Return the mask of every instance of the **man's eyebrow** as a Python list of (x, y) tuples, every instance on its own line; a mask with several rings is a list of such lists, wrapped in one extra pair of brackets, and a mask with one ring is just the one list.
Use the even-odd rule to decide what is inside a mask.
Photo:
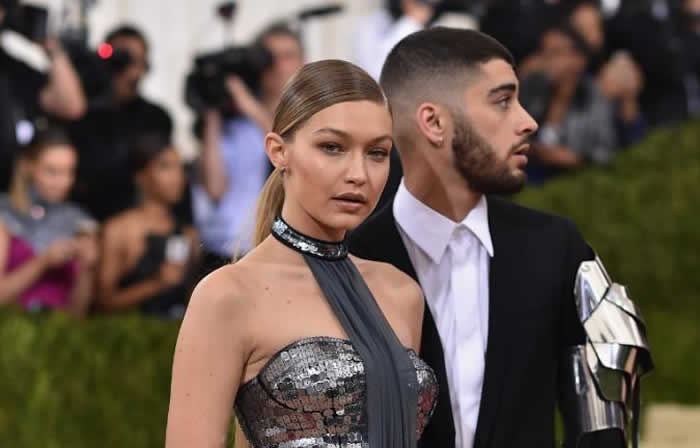
[(517, 84), (515, 83), (505, 83), (500, 85), (489, 90), (488, 96), (492, 96), (501, 93), (506, 92), (513, 93), (517, 91)]

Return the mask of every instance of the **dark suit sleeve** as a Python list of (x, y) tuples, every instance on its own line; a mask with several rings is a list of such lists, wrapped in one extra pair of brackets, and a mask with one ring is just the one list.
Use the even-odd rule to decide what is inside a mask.
[[(585, 343), (585, 333), (575, 305), (575, 299), (573, 294), (576, 276), (580, 265), (583, 261), (593, 260), (595, 256), (593, 249), (587, 244), (574, 224), (566, 220), (567, 229), (566, 234), (567, 241), (566, 272), (562, 295), (562, 306), (561, 349), (560, 353), (564, 356), (567, 347)], [(625, 448), (624, 440), (620, 431), (614, 430), (605, 430), (586, 435), (581, 440), (577, 448)]]
[(585, 334), (575, 306), (574, 289), (576, 277), (581, 262), (595, 259), (595, 254), (591, 247), (586, 243), (579, 231), (573, 223), (567, 220), (566, 223), (566, 234), (565, 277), (562, 286), (561, 299), (562, 315), (560, 332), (561, 338), (561, 348), (565, 349), (570, 346), (582, 344), (585, 340)]

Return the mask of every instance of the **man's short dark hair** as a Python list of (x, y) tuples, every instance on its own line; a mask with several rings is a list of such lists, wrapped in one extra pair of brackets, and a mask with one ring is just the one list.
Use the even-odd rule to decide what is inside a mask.
[(132, 25), (121, 25), (109, 32), (105, 38), (105, 42), (109, 43), (113, 43), (115, 39), (124, 38), (134, 38), (140, 40), (147, 52), (148, 50), (148, 44), (144, 33), (138, 28)]
[(443, 84), (462, 77), (458, 75), (479, 69), (479, 65), (495, 59), (503, 60), (515, 68), (515, 61), (510, 52), (494, 38), (478, 31), (441, 27), (435, 27), (411, 34), (399, 42), (389, 54), (384, 64), (380, 79), (380, 83), (391, 103), (399, 100), (403, 94), (414, 96), (418, 90), (427, 91), (432, 86), (443, 90), (449, 95), (450, 86)]
[(568, 22), (553, 24), (545, 28), (542, 35), (543, 36), (549, 33), (557, 33), (562, 35), (570, 40), (573, 46), (574, 50), (578, 52), (586, 58), (590, 57), (592, 50), (581, 33)]

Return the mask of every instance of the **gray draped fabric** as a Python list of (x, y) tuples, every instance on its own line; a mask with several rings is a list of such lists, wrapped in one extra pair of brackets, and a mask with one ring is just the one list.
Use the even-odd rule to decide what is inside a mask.
[(418, 386), (415, 368), (406, 351), (391, 328), (366, 284), (355, 266), (348, 258), (332, 261), (305, 254), (304, 258), (311, 269), (320, 287), (364, 364), (366, 373), (369, 440), (371, 448), (414, 448), (416, 444), (416, 411), (418, 404)]

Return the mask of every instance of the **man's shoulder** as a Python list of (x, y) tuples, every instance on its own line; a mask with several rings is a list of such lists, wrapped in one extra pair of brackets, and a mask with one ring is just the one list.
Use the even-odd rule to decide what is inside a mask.
[(500, 229), (510, 232), (518, 238), (526, 239), (546, 252), (546, 248), (557, 248), (566, 250), (571, 256), (577, 259), (591, 259), (594, 255), (593, 251), (574, 222), (569, 218), (552, 213), (534, 209), (518, 204), (506, 199), (488, 196), (489, 220)]
[(572, 231), (576, 229), (575, 225), (569, 218), (553, 213), (535, 209), (516, 203), (511, 200), (495, 196), (488, 196), (487, 200), (489, 215), (489, 219), (507, 221), (510, 226), (522, 227), (526, 230), (530, 231), (534, 229), (539, 229), (543, 231), (548, 231), (554, 228)]
[(134, 105), (141, 109), (156, 113), (162, 114), (168, 116), (169, 115), (164, 108), (160, 105), (144, 97), (139, 95), (134, 101)]
[(162, 106), (143, 97), (140, 96), (134, 101), (133, 106), (137, 116), (141, 119), (146, 120), (147, 123), (159, 130), (172, 130), (172, 119), (169, 113)]

